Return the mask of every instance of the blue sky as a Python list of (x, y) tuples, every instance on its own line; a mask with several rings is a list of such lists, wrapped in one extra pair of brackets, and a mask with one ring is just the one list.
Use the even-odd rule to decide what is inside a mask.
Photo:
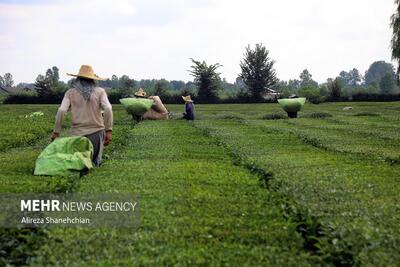
[(223, 65), (220, 72), (229, 81), (234, 81), (240, 71), (239, 64), (247, 44), (263, 43), (270, 51), (271, 57), (275, 60), (278, 77), (284, 80), (297, 78), (302, 70), (307, 68), (320, 83), (342, 71), (356, 67), (363, 73), (373, 61), (380, 60), (390, 61), (390, 31), (389, 20), (395, 9), (392, 1), (372, 0), (301, 0), (250, 0), (244, 1), (222, 0), (131, 0), (109, 0), (5, 1), (0, 0), (0, 75), (10, 71), (17, 82), (32, 82), (37, 76), (51, 66), (58, 66), (61, 72), (61, 78), (67, 80), (66, 72), (77, 72), (81, 64), (90, 64), (100, 76), (109, 77), (113, 74), (120, 75), (126, 74), (133, 78), (161, 78), (191, 81), (188, 71), (190, 64), (190, 58)]

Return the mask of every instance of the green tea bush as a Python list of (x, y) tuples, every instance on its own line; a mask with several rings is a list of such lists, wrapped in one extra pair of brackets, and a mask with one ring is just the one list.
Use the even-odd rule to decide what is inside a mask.
[(309, 118), (320, 119), (329, 118), (333, 117), (333, 115), (327, 112), (314, 112), (312, 113), (303, 115), (302, 117), (305, 118)]
[(240, 121), (245, 119), (241, 116), (236, 114), (222, 114), (215, 117), (218, 119), (229, 120), (233, 120)]
[[(306, 251), (314, 252), (321, 265), (363, 265), (373, 262), (379, 265), (390, 265), (399, 260), (396, 247), (400, 240), (400, 233), (394, 218), (399, 218), (396, 212), (397, 206), (397, 192), (399, 187), (395, 180), (400, 174), (400, 169), (392, 166), (383, 161), (378, 161), (356, 154), (338, 153), (339, 150), (330, 151), (325, 147), (335, 148), (335, 142), (314, 130), (297, 132), (298, 128), (296, 123), (259, 121), (254, 120), (247, 123), (227, 122), (212, 122), (196, 121), (198, 127), (206, 129), (224, 145), (239, 154), (246, 164), (273, 174), (273, 178), (268, 183), (277, 194), (287, 199), (291, 206), (290, 212), (286, 212), (288, 219), (299, 224), (298, 232), (302, 234)], [(360, 137), (355, 137), (347, 142), (353, 143), (352, 150), (361, 145), (353, 140)], [(382, 202), (386, 208), (382, 211)], [(349, 124), (343, 127), (353, 127)], [(310, 136), (313, 131), (317, 132)]]
[[(390, 163), (387, 159), (398, 159), (400, 149), (398, 115), (399, 103), (351, 103), (356, 110), (364, 110), (381, 116), (353, 116), (340, 112), (345, 103), (305, 105), (304, 114), (325, 112), (334, 116), (319, 120), (307, 116), (297, 120), (270, 120), (261, 118), (262, 114), (274, 114), (281, 109), (275, 104), (234, 105), (196, 105), (196, 111), (200, 113), (199, 120), (189, 123), (180, 120), (158, 121), (144, 121), (135, 126), (120, 105), (113, 105), (115, 122), (112, 145), (106, 148), (104, 165), (81, 178), (36, 177), (32, 175), (35, 160), (42, 149), (49, 142), (47, 128), (51, 131), (57, 106), (0, 106), (0, 132), (10, 145), (5, 145), (0, 153), (0, 192), (128, 192), (140, 196), (140, 225), (135, 229), (111, 229), (55, 228), (41, 232), (21, 230), (0, 231), (0, 265), (62, 266), (177, 265), (243, 265), (266, 266), (398, 266), (400, 259), (398, 248), (400, 243), (399, 186), (400, 169), (397, 162)], [(40, 122), (24, 121), (25, 115), (40, 110), (45, 114)], [(182, 111), (182, 105), (167, 105), (168, 109), (174, 112)], [(31, 135), (19, 140), (18, 133)]]
[(262, 119), (265, 120), (277, 120), (286, 119), (288, 118), (287, 115), (286, 115), (282, 113), (271, 113), (273, 114), (268, 114), (263, 116)]
[(381, 114), (370, 112), (360, 112), (355, 114), (352, 116), (356, 116), (360, 117), (363, 116), (375, 117), (379, 117), (380, 115)]
[[(60, 193), (70, 193), (78, 191), (80, 179), (79, 175), (73, 175), (69, 177), (57, 177), (33, 176), (35, 161), (41, 151), (50, 141), (47, 135), (39, 136), (37, 141), (34, 146), (22, 147), (14, 149), (7, 148), (6, 152), (0, 152), (0, 179), (3, 183), (0, 187), (0, 193), (16, 193), (37, 192)], [(4, 228), (0, 230), (0, 266), (21, 266), (30, 265), (33, 259), (38, 256), (38, 251), (48, 242), (50, 230), (42, 228)], [(106, 161), (112, 156), (117, 157), (125, 147), (132, 124), (126, 123), (125, 125), (116, 127), (114, 131), (112, 145), (105, 149), (105, 155)], [(7, 115), (11, 115), (9, 119), (17, 115), (15, 110), (10, 111), (3, 105), (0, 110), (0, 119), (4, 119)], [(17, 113), (29, 114), (32, 108), (28, 106), (20, 106), (21, 110)], [(46, 107), (41, 106), (41, 110), (46, 114), (50, 112)], [(17, 123), (14, 127), (20, 127), (19, 131), (27, 131)], [(121, 109), (117, 108), (118, 113), (122, 113)], [(117, 121), (121, 116), (116, 114)], [(25, 118), (24, 114), (17, 117)], [(6, 126), (12, 125), (11, 121)], [(40, 121), (34, 121), (40, 125)], [(58, 243), (64, 240), (57, 240)], [(5, 108), (8, 112), (3, 112)], [(30, 127), (34, 128), (34, 123)], [(9, 127), (4, 130), (10, 130)], [(60, 261), (59, 265), (63, 265)]]
[[(46, 136), (50, 137), (54, 124), (54, 120), (55, 108), (39, 108), (36, 106), (26, 106), (24, 110), (20, 109), (15, 112), (11, 112), (15, 106), (10, 106), (6, 105), (2, 107), (2, 112), (0, 112), (0, 121), (1, 125), (0, 130), (0, 151), (4, 151), (10, 148), (32, 145)], [(31, 113), (39, 110), (43, 112), (44, 116), (29, 116)]]
[(266, 265), (273, 266), (302, 264), (310, 265), (313, 260), (307, 252), (302, 250), (301, 236), (296, 231), (296, 224), (285, 219), (281, 211), (279, 202), (273, 202), (268, 191), (259, 185), (258, 170), (251, 171), (239, 165), (234, 165), (228, 151), (205, 133), (185, 121), (173, 120), (171, 121), (145, 121), (140, 123), (133, 129), (127, 131), (129, 137), (124, 144), (125, 150), (109, 159), (103, 167), (87, 175), (80, 183), (79, 192), (127, 192), (140, 195), (141, 224), (138, 229), (118, 229), (105, 231), (101, 229), (62, 229), (51, 231), (48, 240), (40, 250), (34, 263), (38, 265), (123, 265), (127, 262), (136, 265), (207, 265), (214, 264), (237, 265)]
[(40, 228), (33, 229), (25, 228), (21, 229), (1, 228), (0, 231), (0, 266), (25, 266), (29, 261), (29, 260), (35, 256), (36, 252), (44, 242), (46, 242), (47, 235), (46, 231)]
[(40, 96), (35, 93), (27, 92), (12, 94), (8, 95), (3, 101), (3, 104), (54, 104), (61, 103), (62, 100), (64, 96), (64, 92), (55, 91), (48, 95), (44, 96)]

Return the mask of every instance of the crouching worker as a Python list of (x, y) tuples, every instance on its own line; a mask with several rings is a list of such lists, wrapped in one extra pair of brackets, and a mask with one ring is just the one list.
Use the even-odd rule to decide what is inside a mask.
[[(169, 119), (169, 113), (168, 111), (162, 102), (159, 96), (149, 96), (148, 99), (152, 99), (154, 103), (153, 104), (151, 108), (145, 113), (142, 115), (142, 119), (157, 120)], [(141, 87), (134, 95), (139, 98), (146, 98), (146, 93)]]
[[(72, 88), (66, 91), (60, 107), (59, 108), (56, 117), (54, 130), (51, 138), (53, 140), (59, 136), (62, 129), (63, 119), (68, 110), (71, 110), (72, 116), (72, 125), (69, 134), (72, 136), (85, 136), (92, 142), (94, 149), (93, 158), (92, 160), (95, 166), (100, 166), (102, 159), (102, 155), (104, 146), (110, 144), (112, 137), (113, 114), (111, 105), (104, 89), (97, 86), (95, 80), (104, 80), (96, 75), (93, 71), (92, 67), (87, 65), (82, 65), (77, 75), (71, 74), (66, 74), (72, 76), (77, 77), (72, 84)], [(104, 119), (101, 112), (104, 111)]]
[(190, 120), (194, 120), (195, 118), (195, 112), (193, 100), (192, 100), (190, 95), (186, 96), (182, 96), (182, 97), (185, 102), (185, 111), (183, 114), (183, 119)]

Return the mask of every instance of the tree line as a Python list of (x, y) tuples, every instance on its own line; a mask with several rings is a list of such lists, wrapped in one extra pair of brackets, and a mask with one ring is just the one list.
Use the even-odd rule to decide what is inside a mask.
[[(370, 100), (386, 100), (397, 99), (400, 92), (399, 87), (396, 82), (396, 73), (393, 65), (382, 61), (373, 62), (363, 76), (357, 68), (346, 71), (341, 71), (337, 77), (329, 79), (325, 82), (320, 84), (314, 80), (311, 73), (306, 69), (301, 72), (298, 79), (292, 79), (287, 81), (279, 80), (274, 66), (275, 62), (269, 55), (269, 50), (262, 44), (257, 44), (253, 47), (247, 46), (240, 64), (241, 71), (234, 83), (230, 83), (221, 78), (219, 69), (223, 66), (219, 63), (211, 64), (201, 61), (191, 59), (190, 73), (193, 77), (193, 81), (187, 82), (175, 80), (169, 81), (165, 79), (148, 79), (136, 80), (126, 75), (118, 76), (114, 75), (109, 79), (98, 82), (99, 86), (107, 89), (111, 102), (118, 103), (120, 98), (131, 96), (139, 88), (144, 88), (150, 95), (159, 95), (167, 103), (181, 103), (180, 95), (191, 95), (199, 103), (240, 103), (276, 101), (276, 98), (268, 98), (269, 93), (279, 93), (281, 97), (288, 97), (294, 95), (305, 97), (313, 103), (319, 103), (327, 101)], [(73, 78), (67, 82), (60, 81), (58, 68), (54, 66), (48, 69), (45, 74), (39, 74), (33, 84), (19, 83), (16, 87), (25, 89), (25, 93), (13, 94), (5, 98), (5, 103), (59, 103), (65, 91), (72, 86)], [(13, 86), (12, 74), (7, 73), (0, 79), (0, 83), (6, 87)]]

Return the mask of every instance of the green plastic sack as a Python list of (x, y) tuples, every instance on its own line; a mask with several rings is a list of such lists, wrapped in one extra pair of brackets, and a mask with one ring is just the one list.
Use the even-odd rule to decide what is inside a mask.
[(153, 100), (144, 98), (123, 98), (125, 99), (120, 99), (120, 102), (124, 107), (129, 114), (134, 115), (140, 116), (147, 112), (152, 106), (153, 104)]
[(305, 104), (306, 98), (288, 98), (284, 99), (279, 99), (278, 102), (283, 109), (287, 112), (296, 112), (300, 111), (304, 104)]
[(93, 169), (92, 159), (93, 151), (93, 146), (90, 140), (85, 137), (65, 137), (56, 139), (44, 149), (37, 159), (35, 166), (34, 175), (66, 176), (87, 169)]

